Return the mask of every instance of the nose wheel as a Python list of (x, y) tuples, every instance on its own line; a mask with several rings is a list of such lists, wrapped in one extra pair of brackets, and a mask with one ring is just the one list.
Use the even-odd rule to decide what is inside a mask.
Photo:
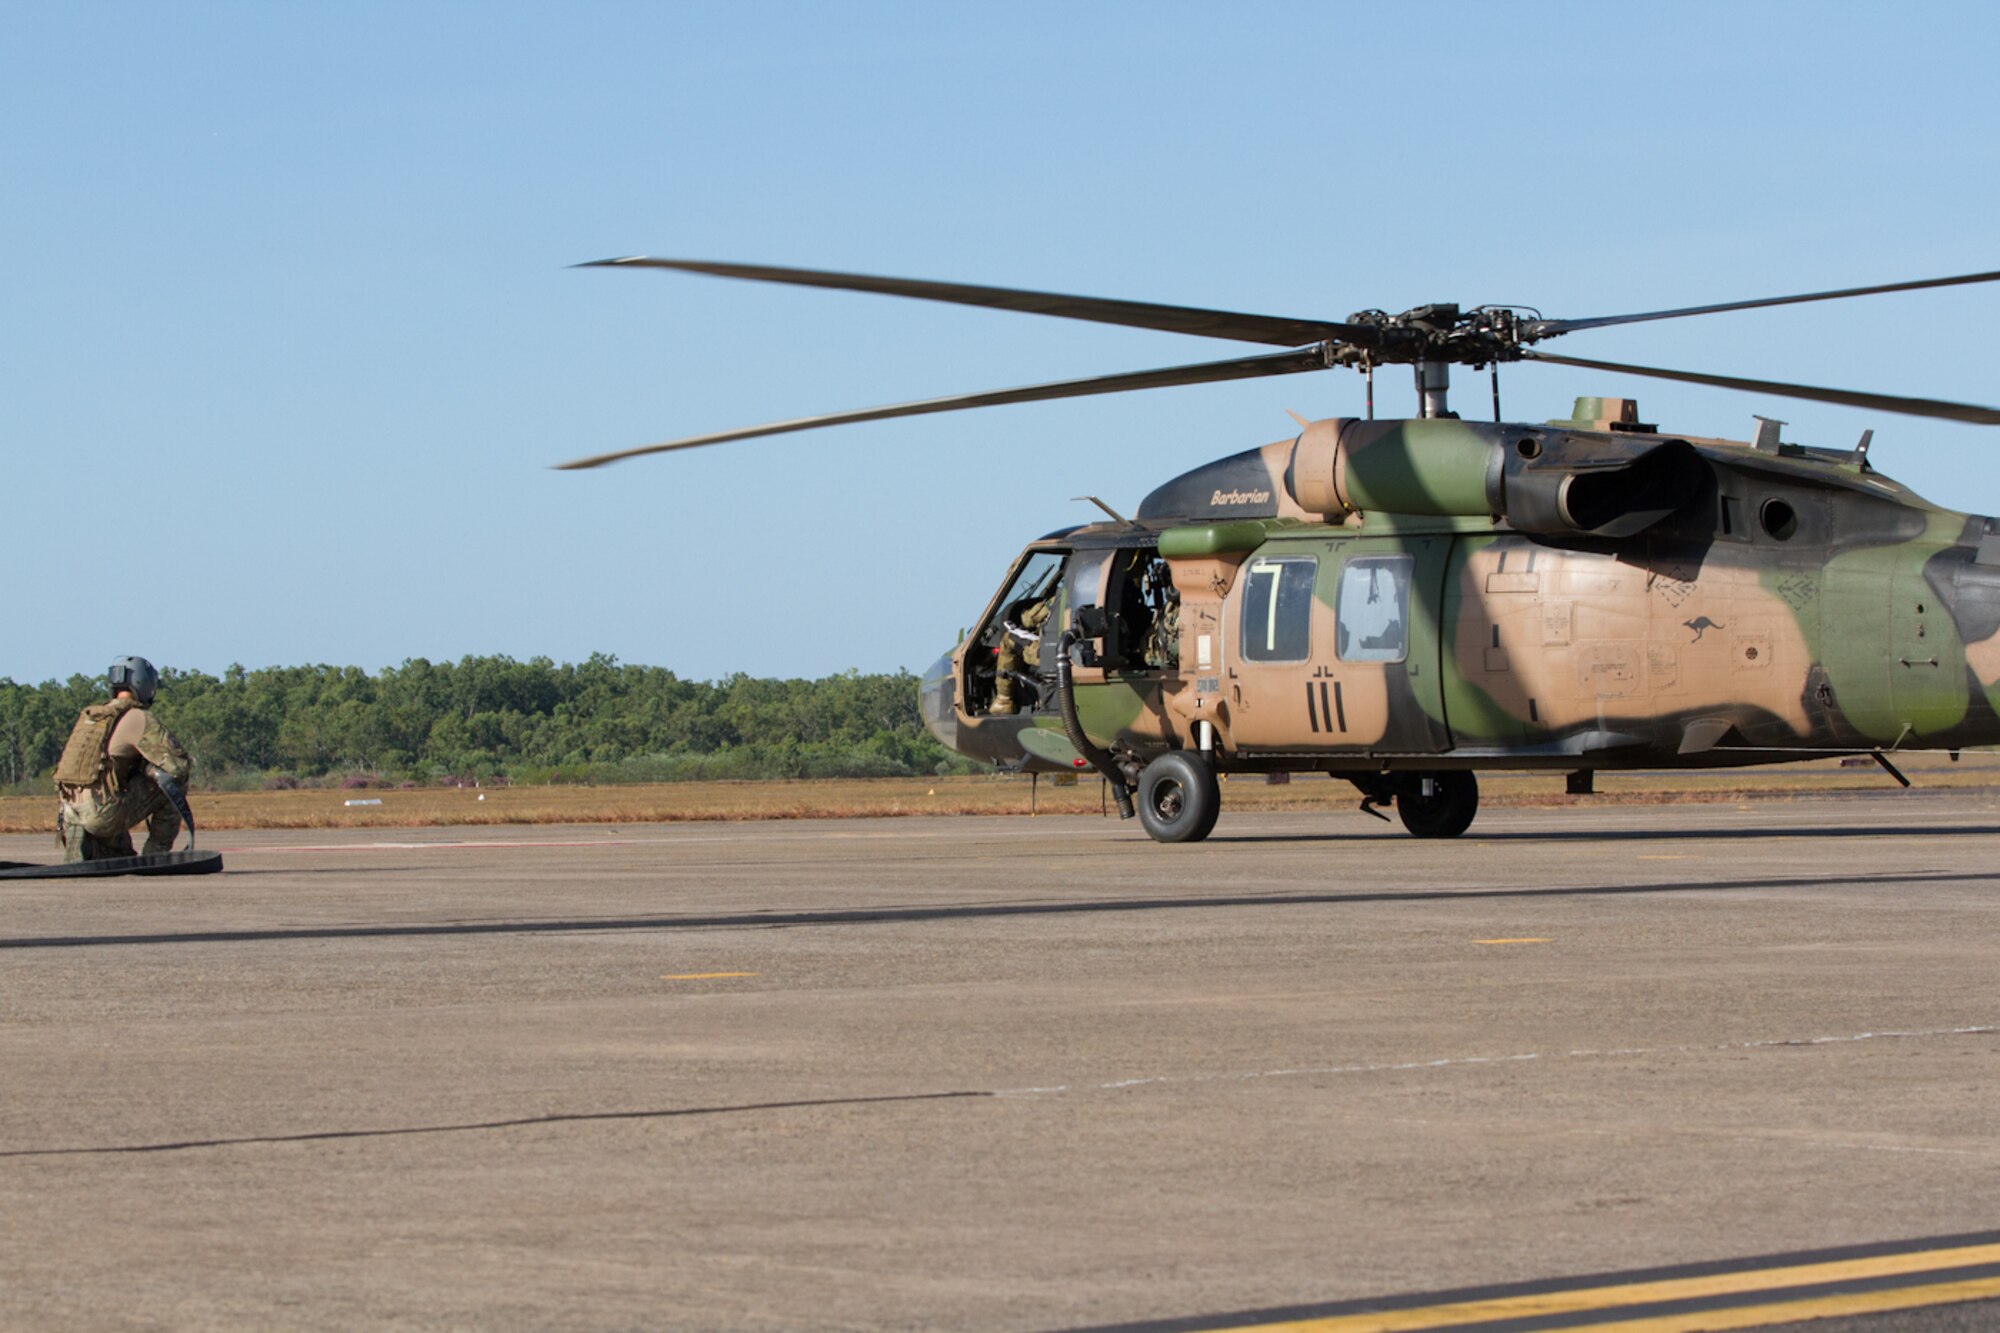
[(1185, 751), (1171, 751), (1153, 760), (1140, 773), (1137, 804), (1141, 823), (1151, 838), (1162, 843), (1194, 842), (1206, 838), (1212, 831), (1219, 813), (1220, 791), (1216, 775), (1207, 763)]

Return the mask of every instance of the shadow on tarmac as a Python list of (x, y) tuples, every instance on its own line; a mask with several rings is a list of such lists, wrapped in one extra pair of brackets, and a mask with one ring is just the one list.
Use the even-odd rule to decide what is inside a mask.
[[(1488, 843), (1678, 841), (1889, 838), (1931, 838), (2000, 835), (2000, 823), (1992, 826), (1941, 825), (1852, 826), (1777, 828), (1753, 827), (1718, 829), (1644, 829), (1516, 831), (1493, 833), (1467, 832), (1456, 844)], [(1404, 842), (1411, 838), (1402, 828), (1382, 825), (1360, 832), (1212, 835), (1206, 843), (1276, 844), (1290, 842)]]
[(678, 915), (410, 924), (394, 924), (0, 938), (0, 950), (48, 949), (350, 939), (755, 928), (787, 928), (1087, 914), (1494, 899), (1575, 898), (1813, 888), (1838, 885), (1907, 885), (1994, 882), (1994, 874), (1983, 872), (1917, 872), (1842, 876), (1808, 875), (1587, 886), (1398, 890), (1103, 899)]

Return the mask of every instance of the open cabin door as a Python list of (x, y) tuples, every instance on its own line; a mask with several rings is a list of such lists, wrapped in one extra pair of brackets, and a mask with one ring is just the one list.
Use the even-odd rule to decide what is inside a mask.
[(1451, 748), (1442, 699), (1438, 621), (1448, 536), (1398, 538), (1337, 538), (1326, 541), (1269, 543), (1244, 562), (1225, 609), (1231, 740), (1244, 754), (1430, 754)]

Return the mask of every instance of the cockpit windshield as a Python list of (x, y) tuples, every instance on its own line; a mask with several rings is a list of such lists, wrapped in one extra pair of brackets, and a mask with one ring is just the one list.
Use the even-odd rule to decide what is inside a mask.
[(1055, 589), (1066, 559), (1066, 552), (1036, 551), (1030, 554), (1010, 584), (1000, 604), (1003, 615), (1019, 603), (1033, 604), (1042, 600)]

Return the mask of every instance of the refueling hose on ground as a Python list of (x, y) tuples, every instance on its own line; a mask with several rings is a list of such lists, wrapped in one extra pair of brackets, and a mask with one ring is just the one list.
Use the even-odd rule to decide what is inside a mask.
[(1064, 632), (1058, 641), (1057, 692), (1060, 713), (1066, 736), (1073, 748), (1107, 780), (1121, 819), (1130, 819), (1135, 815), (1128, 779), (1109, 754), (1090, 741), (1080, 725), (1074, 701), (1071, 652), (1082, 636), (1073, 628)]

